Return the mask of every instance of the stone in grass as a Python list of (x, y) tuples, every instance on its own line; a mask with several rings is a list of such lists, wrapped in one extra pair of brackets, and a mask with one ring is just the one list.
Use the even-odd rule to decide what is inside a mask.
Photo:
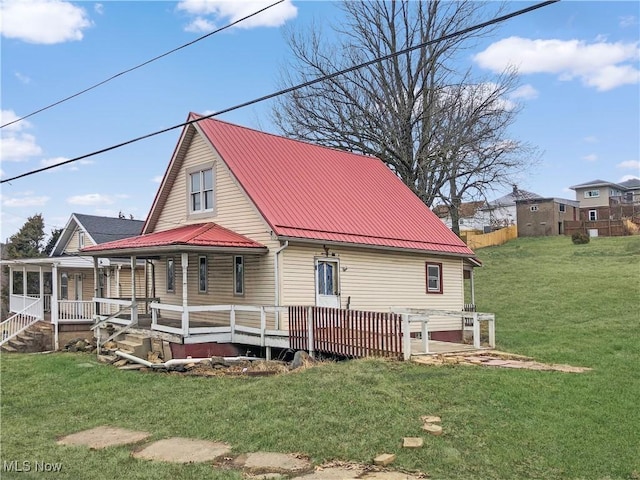
[(443, 431), (441, 426), (433, 424), (427, 423), (425, 424), (424, 424), (422, 428), (429, 433), (435, 436), (437, 436), (441, 435)]
[(404, 437), (403, 440), (403, 448), (420, 448), (422, 447), (424, 442), (423, 438), (419, 437)]
[(422, 422), (427, 423), (440, 423), (441, 421), (441, 417), (437, 416), (427, 415), (425, 415), (420, 417)]
[(382, 466), (386, 466), (392, 463), (396, 460), (396, 455), (394, 454), (390, 454), (384, 453), (386, 454), (381, 454), (374, 458), (374, 464), (377, 465)]

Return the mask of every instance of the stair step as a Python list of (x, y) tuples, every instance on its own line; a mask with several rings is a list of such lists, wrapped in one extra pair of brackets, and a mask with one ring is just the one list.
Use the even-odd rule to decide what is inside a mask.
[(125, 336), (125, 341), (128, 341), (137, 342), (141, 344), (145, 343), (145, 342), (149, 341), (149, 337), (145, 335), (136, 334), (130, 333), (126, 333)]
[(5, 344), (1, 346), (1, 350), (4, 352), (11, 353), (17, 353), (18, 351), (17, 349), (13, 347), (8, 344)]
[(128, 340), (117, 340), (116, 343), (119, 347), (123, 346), (134, 349), (137, 347), (142, 347), (144, 343)]
[(18, 339), (18, 337), (15, 337), (8, 341), (9, 344), (15, 348), (22, 348), (27, 346), (27, 343)]

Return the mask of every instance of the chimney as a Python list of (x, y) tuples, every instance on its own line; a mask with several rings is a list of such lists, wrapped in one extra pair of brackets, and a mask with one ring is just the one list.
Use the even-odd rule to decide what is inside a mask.
[(519, 195), (518, 191), (518, 187), (515, 183), (513, 186), (513, 190), (512, 192), (515, 197), (517, 197)]

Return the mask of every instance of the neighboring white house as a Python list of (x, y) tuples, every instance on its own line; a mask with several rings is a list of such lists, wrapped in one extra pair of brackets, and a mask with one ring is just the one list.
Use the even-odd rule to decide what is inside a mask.
[(542, 197), (538, 194), (520, 189), (514, 184), (511, 192), (490, 202), (483, 210), (487, 217), (489, 226), (494, 228), (513, 225), (517, 225), (517, 214), (516, 201), (521, 200), (528, 200)]

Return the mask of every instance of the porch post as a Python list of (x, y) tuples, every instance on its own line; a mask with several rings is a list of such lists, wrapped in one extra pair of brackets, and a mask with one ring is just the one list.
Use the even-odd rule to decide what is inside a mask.
[(470, 271), (470, 278), (471, 298), (471, 302), (474, 306), (475, 304), (475, 296), (474, 277), (474, 271), (473, 267)]
[(182, 322), (182, 326), (183, 334), (185, 337), (189, 335), (189, 323), (188, 300), (188, 253), (182, 253), (181, 256), (182, 278), (182, 297), (183, 301)]
[(136, 270), (136, 257), (132, 255), (131, 260), (131, 300), (132, 304), (131, 313), (131, 324), (137, 324), (138, 320), (138, 311), (136, 299), (135, 268)]
[(117, 298), (121, 298), (121, 294), (120, 277), (121, 265), (118, 265), (116, 271), (116, 290)]
[[(99, 282), (98, 277), (99, 269), (99, 264), (98, 257), (93, 257), (93, 265), (94, 287), (94, 298), (98, 298), (99, 290)], [(94, 303), (94, 315), (100, 315), (100, 303), (94, 299), (95, 305)]]
[(14, 276), (13, 266), (11, 265), (9, 265), (9, 292), (10, 298), (14, 293), (14, 289), (13, 287), (14, 281), (13, 274)]
[(43, 268), (41, 264), (39, 267), (39, 295), (41, 307), (41, 320), (44, 320), (44, 292), (43, 294), (44, 289), (44, 285)]
[(26, 297), (28, 296), (27, 289), (27, 275), (26, 266), (23, 265), (23, 298), (25, 298), (25, 305), (26, 303)]
[(52, 266), (52, 285), (51, 308), (51, 320), (54, 325), (54, 346), (55, 350), (59, 350), (59, 338), (58, 317), (59, 313), (58, 304), (58, 264), (54, 262)]

